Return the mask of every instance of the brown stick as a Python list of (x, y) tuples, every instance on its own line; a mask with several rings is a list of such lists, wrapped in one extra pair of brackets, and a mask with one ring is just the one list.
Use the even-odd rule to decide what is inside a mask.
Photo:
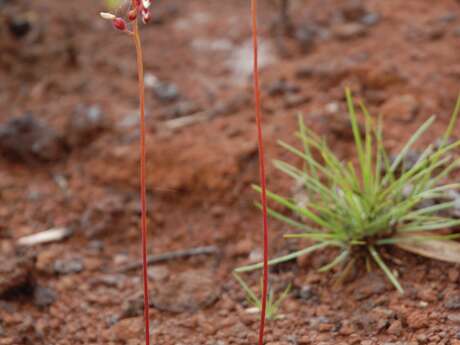
[[(150, 265), (156, 264), (162, 262), (173, 260), (182, 259), (188, 258), (192, 256), (203, 255), (217, 255), (219, 252), (218, 248), (214, 246), (206, 246), (202, 247), (198, 247), (182, 250), (163, 253), (163, 254), (148, 256), (147, 260), (147, 264)], [(122, 273), (141, 268), (143, 266), (142, 262), (137, 262), (128, 265), (116, 271), (119, 273)]]

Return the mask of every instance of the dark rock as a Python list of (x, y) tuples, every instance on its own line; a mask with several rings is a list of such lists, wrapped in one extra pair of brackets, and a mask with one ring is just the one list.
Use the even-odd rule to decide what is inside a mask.
[(289, 94), (284, 97), (283, 102), (284, 100), (284, 106), (287, 108), (291, 108), (299, 106), (309, 102), (311, 100), (311, 96), (303, 94)]
[(304, 285), (299, 289), (298, 293), (298, 297), (303, 300), (305, 301), (309, 301), (310, 300), (315, 299), (318, 297), (317, 294), (312, 286), (307, 284), (308, 285)]
[(179, 90), (176, 85), (172, 83), (159, 80), (156, 76), (152, 75), (147, 75), (145, 81), (146, 87), (151, 88), (156, 98), (160, 101), (166, 103), (177, 101), (181, 97)]
[(162, 111), (159, 115), (160, 119), (164, 120), (168, 120), (187, 116), (195, 114), (201, 110), (200, 106), (195, 103), (191, 101), (181, 101)]
[(431, 26), (425, 30), (425, 35), (428, 40), (435, 41), (442, 39), (445, 36), (446, 32), (446, 27), (442, 25), (434, 25), (432, 26)]
[(70, 146), (79, 146), (83, 144), (87, 144), (94, 139), (103, 131), (108, 128), (108, 122), (100, 107), (96, 106), (84, 107), (86, 106), (79, 106), (71, 116), (67, 124), (66, 133), (66, 139)]
[(180, 11), (180, 6), (177, 5), (179, 4), (169, 3), (164, 3), (163, 6), (159, 6), (157, 10), (153, 11), (152, 12), (152, 17), (149, 23), (153, 25), (161, 25), (165, 24), (168, 20), (170, 20), (178, 15)]
[(448, 297), (444, 303), (444, 306), (449, 310), (459, 310), (460, 308), (460, 297), (459, 295), (456, 295)]
[(212, 109), (210, 111), (210, 117), (223, 116), (227, 116), (236, 113), (248, 105), (251, 101), (251, 97), (246, 94), (238, 94), (226, 101), (220, 102)]
[(294, 85), (290, 83), (285, 79), (279, 79), (269, 85), (268, 92), (270, 96), (275, 96), (282, 95), (290, 93), (296, 93), (301, 90), (300, 89), (297, 85)]
[(114, 325), (120, 320), (118, 315), (112, 314), (108, 316), (105, 319), (106, 324), (110, 327)]
[(309, 323), (311, 328), (317, 330), (319, 330), (322, 324), (331, 324), (331, 320), (328, 318), (324, 316), (319, 316), (317, 317), (313, 317), (309, 319)]
[(379, 14), (377, 13), (371, 12), (369, 13), (368, 13), (361, 18), (360, 22), (365, 25), (370, 26), (376, 25), (380, 20), (381, 19)]
[(305, 79), (314, 78), (318, 80), (319, 85), (323, 88), (329, 88), (333, 86), (335, 87), (344, 79), (350, 74), (352, 73), (354, 65), (351, 62), (340, 60), (339, 60), (319, 64), (307, 65), (303, 66), (297, 69), (296, 74), (296, 79)]
[(122, 287), (125, 280), (125, 275), (112, 274), (111, 275), (107, 275), (101, 276), (92, 280), (91, 283), (92, 286), (103, 285), (109, 287), (123, 288)]
[(105, 235), (108, 231), (116, 231), (128, 227), (130, 219), (129, 215), (132, 210), (128, 210), (127, 205), (127, 200), (120, 196), (113, 194), (95, 202), (93, 205), (89, 205), (83, 214), (81, 219), (79, 228), (83, 231), (88, 238), (93, 238)]
[(15, 38), (20, 39), (27, 35), (30, 31), (32, 27), (32, 26), (30, 22), (27, 18), (16, 17), (12, 17), (14, 18), (9, 18), (8, 23), (8, 28), (10, 32)]
[(1, 263), (0, 268), (0, 297), (9, 298), (13, 298), (18, 295), (31, 292), (33, 289), (33, 261), (29, 258), (3, 257), (0, 260)]
[(446, 14), (439, 17), (438, 20), (441, 22), (446, 23), (450, 23), (456, 21), (458, 19), (458, 15), (454, 13), (446, 13)]
[(447, 320), (451, 321), (457, 324), (460, 324), (460, 313), (456, 312), (452, 313), (448, 313), (447, 316)]
[(297, 41), (298, 41), (303, 52), (306, 53), (311, 51), (314, 45), (316, 36), (317, 36), (317, 33), (315, 29), (308, 25), (300, 25), (295, 31), (294, 36)]
[(314, 67), (312, 66), (300, 66), (295, 72), (295, 77), (298, 79), (306, 79), (310, 78), (314, 76)]
[(340, 14), (345, 21), (354, 22), (359, 21), (362, 17), (366, 15), (367, 11), (362, 2), (363, 1), (357, 0), (353, 0), (345, 3), (344, 5), (340, 10)]
[(3, 153), (7, 158), (11, 160), (29, 163), (35, 161), (40, 161), (47, 162), (56, 161), (64, 157), (67, 148), (61, 136), (44, 122), (36, 118), (32, 114), (27, 114), (20, 117), (13, 118), (0, 126), (0, 153)]
[(64, 275), (67, 274), (72, 274), (81, 272), (84, 268), (84, 265), (81, 259), (77, 258), (73, 258), (75, 259), (63, 260), (56, 260), (53, 267), (55, 273)]
[(50, 288), (38, 286), (34, 289), (34, 303), (37, 307), (42, 308), (47, 307), (51, 305), (55, 302), (56, 296), (56, 294), (54, 290)]
[(132, 298), (130, 298), (123, 302), (120, 315), (118, 317), (119, 320), (127, 318), (130, 318), (139, 316), (143, 315), (144, 306), (143, 295), (139, 295)]

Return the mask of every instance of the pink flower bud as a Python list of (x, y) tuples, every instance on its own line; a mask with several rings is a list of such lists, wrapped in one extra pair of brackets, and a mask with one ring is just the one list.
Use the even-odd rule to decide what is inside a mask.
[(116, 17), (112, 22), (114, 28), (121, 31), (125, 31), (127, 27), (126, 21), (123, 19), (119, 17)]
[(128, 20), (130, 21), (134, 21), (137, 17), (137, 10), (135, 9), (133, 9), (128, 12)]
[(144, 24), (145, 24), (150, 21), (151, 17), (151, 13), (149, 9), (143, 8), (142, 11), (142, 19)]

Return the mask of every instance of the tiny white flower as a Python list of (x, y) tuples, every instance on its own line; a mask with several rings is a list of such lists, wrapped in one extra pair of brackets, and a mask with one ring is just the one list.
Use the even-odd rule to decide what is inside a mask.
[(113, 20), (117, 17), (111, 13), (104, 12), (100, 12), (100, 15), (103, 19), (108, 20)]
[(147, 9), (148, 8), (149, 8), (151, 4), (151, 0), (142, 0), (143, 6), (143, 7)]

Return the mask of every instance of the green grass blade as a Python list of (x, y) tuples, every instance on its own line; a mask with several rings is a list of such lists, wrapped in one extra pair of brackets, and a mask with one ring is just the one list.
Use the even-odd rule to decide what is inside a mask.
[(450, 138), (457, 122), (460, 109), (460, 94), (457, 99), (455, 107), (450, 120), (449, 124), (445, 133), (443, 137), (443, 145), (447, 143), (449, 138)]
[(396, 157), (389, 170), (393, 173), (400, 164), (411, 148), (415, 142), (417, 142), (423, 133), (427, 131), (433, 123), (435, 119), (435, 116), (432, 116), (424, 123), (418, 129), (412, 136), (408, 141), (401, 151)]
[[(282, 214), (276, 211), (271, 208), (268, 208), (268, 214), (273, 218), (285, 223), (291, 227), (306, 231), (317, 231), (317, 229), (309, 227), (308, 226)], [(260, 203), (258, 201), (255, 206), (260, 209), (262, 208)]]
[(358, 157), (362, 171), (364, 170), (365, 165), (364, 150), (360, 131), (359, 127), (356, 113), (352, 96), (350, 89), (346, 88), (345, 94), (346, 98), (347, 106), (350, 118), (351, 125), (357, 151)]
[[(330, 229), (331, 225), (326, 221), (322, 219), (312, 212), (306, 208), (300, 207), (294, 203), (293, 203), (286, 199), (272, 192), (267, 191), (267, 196), (271, 199), (284, 206), (296, 213), (309, 219), (322, 227)], [(254, 189), (260, 193), (261, 191), (260, 187), (256, 186), (253, 186)]]
[[(270, 266), (278, 264), (292, 260), (304, 255), (305, 255), (332, 245), (338, 245), (334, 242), (322, 242), (298, 251), (296, 251), (287, 255), (270, 260), (269, 263)], [(263, 267), (263, 262), (255, 264), (240, 267), (235, 269), (234, 272), (239, 273), (254, 271)]]
[(346, 250), (341, 253), (341, 254), (337, 256), (328, 264), (322, 267), (317, 271), (321, 272), (325, 272), (330, 270), (348, 258), (349, 254), (349, 252), (350, 251)]
[(446, 202), (439, 204), (423, 208), (409, 213), (402, 217), (401, 218), (402, 221), (406, 220), (415, 219), (421, 215), (424, 215), (432, 213), (439, 212), (439, 211), (451, 208), (456, 205), (455, 204), (455, 201), (450, 202)]
[(234, 278), (238, 281), (238, 282), (245, 292), (246, 293), (246, 297), (249, 303), (253, 304), (254, 306), (259, 307), (260, 303), (259, 299), (252, 290), (246, 283), (239, 275), (235, 270), (233, 273)]
[(428, 240), (451, 240), (460, 238), (460, 234), (456, 233), (458, 234), (440, 235), (434, 235), (420, 236), (400, 237), (396, 237), (398, 236), (391, 238), (383, 239), (376, 241), (376, 244), (381, 245), (395, 244), (400, 243), (406, 241), (412, 242), (414, 241), (418, 241), (422, 242)]
[(382, 270), (386, 275), (390, 281), (401, 294), (403, 294), (404, 290), (395, 276), (381, 258), (374, 246), (369, 246), (368, 248), (371, 255), (377, 264)]
[(445, 229), (453, 227), (460, 225), (460, 220), (456, 219), (448, 219), (444, 221), (433, 222), (433, 223), (418, 224), (416, 221), (402, 226), (398, 228), (398, 232), (404, 232), (425, 231), (429, 231), (441, 229)]

